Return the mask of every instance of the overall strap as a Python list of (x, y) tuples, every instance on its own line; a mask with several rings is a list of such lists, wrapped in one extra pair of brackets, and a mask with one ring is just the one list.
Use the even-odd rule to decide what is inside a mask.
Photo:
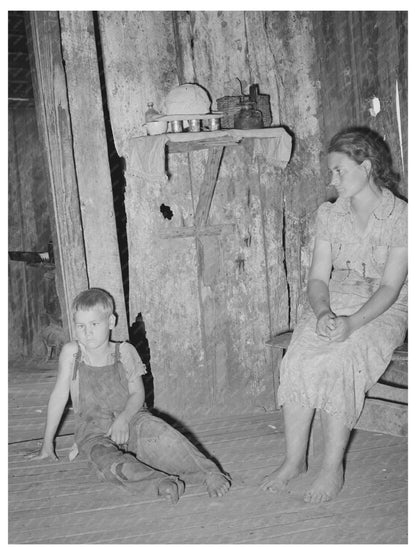
[(121, 360), (120, 345), (123, 343), (116, 343), (115, 346), (115, 360), (114, 365), (116, 369), (117, 367), (119, 374), (121, 383), (127, 390), (128, 388), (128, 382), (124, 365)]
[(81, 359), (81, 355), (82, 355), (80, 346), (78, 344), (78, 350), (76, 354), (75, 352), (74, 359), (74, 365), (73, 372), (72, 381), (75, 381), (77, 377), (79, 367)]
[(73, 408), (74, 412), (77, 413), (79, 409), (79, 372), (78, 372), (81, 361), (81, 357), (82, 355), (80, 347), (78, 343), (78, 351), (74, 355), (74, 363), (72, 379), (70, 383), (70, 391)]

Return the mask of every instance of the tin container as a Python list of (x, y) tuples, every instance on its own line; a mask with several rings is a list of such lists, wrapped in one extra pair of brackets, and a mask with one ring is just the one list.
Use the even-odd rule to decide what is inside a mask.
[(183, 125), (181, 120), (173, 120), (175, 121), (171, 121), (171, 131), (174, 133), (182, 132), (183, 130)]
[(201, 121), (198, 119), (190, 119), (192, 120), (188, 120), (189, 132), (200, 132), (201, 128)]
[(203, 129), (207, 131), (213, 131), (220, 130), (221, 126), (220, 122), (220, 118), (210, 118), (203, 121)]

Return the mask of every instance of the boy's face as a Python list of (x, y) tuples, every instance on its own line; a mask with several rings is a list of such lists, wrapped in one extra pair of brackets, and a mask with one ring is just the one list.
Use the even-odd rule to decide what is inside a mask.
[(114, 328), (115, 322), (114, 314), (109, 316), (99, 307), (98, 307), (87, 310), (79, 310), (75, 313), (74, 318), (76, 334), (77, 339), (86, 347), (89, 348), (94, 349), (101, 346), (109, 340), (110, 330)]

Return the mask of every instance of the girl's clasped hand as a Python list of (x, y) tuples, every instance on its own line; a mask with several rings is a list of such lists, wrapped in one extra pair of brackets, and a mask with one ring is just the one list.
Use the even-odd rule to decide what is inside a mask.
[(316, 328), (316, 332), (323, 340), (341, 342), (346, 340), (351, 334), (353, 330), (348, 316), (338, 316), (331, 312), (327, 312), (318, 318)]

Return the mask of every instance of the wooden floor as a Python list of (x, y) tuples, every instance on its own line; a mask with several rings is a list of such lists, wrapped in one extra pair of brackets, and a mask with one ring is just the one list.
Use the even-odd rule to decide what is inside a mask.
[(206, 421), (194, 422), (189, 426), (197, 438), (235, 479), (229, 494), (220, 499), (210, 499), (202, 486), (190, 486), (175, 507), (165, 501), (152, 498), (125, 497), (111, 486), (99, 481), (84, 460), (68, 461), (67, 456), (72, 442), (71, 433), (73, 426), (71, 410), (61, 430), (57, 443), (59, 462), (40, 462), (28, 460), (26, 456), (37, 448), (43, 430), (47, 400), (56, 375), (56, 365), (48, 362), (36, 369), (22, 363), (11, 367), (9, 374), (9, 544), (66, 544), (72, 543), (95, 544), (398, 544), (407, 543), (407, 439), (368, 432), (355, 432), (347, 456), (345, 488), (335, 501), (318, 505), (305, 504), (301, 493), (312, 480), (319, 460), (313, 460), (310, 472), (293, 484), (290, 492), (275, 495), (262, 492), (258, 486), (261, 479), (282, 461), (284, 445), (280, 412)]

